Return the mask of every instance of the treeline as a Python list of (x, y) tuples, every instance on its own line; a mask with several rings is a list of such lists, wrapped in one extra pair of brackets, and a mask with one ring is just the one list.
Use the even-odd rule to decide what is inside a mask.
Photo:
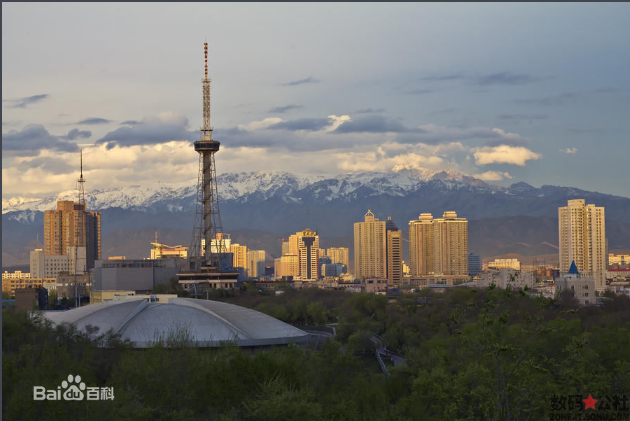
[[(614, 297), (603, 307), (578, 308), (570, 299), (552, 300), (530, 297), (521, 291), (455, 289), (443, 294), (404, 294), (391, 301), (384, 296), (309, 289), (274, 295), (251, 289), (235, 293), (217, 292), (215, 298), (258, 310), (299, 326), (336, 322), (337, 338), (318, 350), (293, 346), (250, 353), (229, 345), (217, 350), (196, 349), (179, 340), (144, 350), (133, 350), (121, 339), (95, 331), (83, 333), (67, 326), (51, 326), (39, 317), (29, 321), (24, 314), (3, 309), (3, 414), (6, 419), (77, 419), (338, 420), (546, 420), (553, 414), (550, 399), (553, 395), (599, 396), (630, 393), (630, 298)], [(79, 374), (87, 385), (114, 387), (115, 400), (79, 402), (32, 401), (33, 385), (55, 388), (70, 374)], [(370, 338), (375, 332), (386, 340), (388, 348), (405, 356), (406, 366), (390, 367), (390, 377), (379, 372), (374, 354), (354, 355), (361, 351), (370, 351)]]

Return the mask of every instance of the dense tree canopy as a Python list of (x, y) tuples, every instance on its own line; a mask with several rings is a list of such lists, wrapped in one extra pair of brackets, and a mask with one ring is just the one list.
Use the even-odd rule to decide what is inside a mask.
[[(264, 293), (251, 288), (237, 293), (216, 292), (213, 298), (259, 310), (300, 327), (336, 323), (336, 338), (317, 348), (292, 346), (249, 352), (228, 344), (217, 350), (191, 348), (185, 331), (162, 340), (147, 350), (136, 350), (114, 336), (92, 329), (82, 333), (70, 326), (52, 326), (40, 317), (29, 318), (11, 309), (3, 309), (3, 414), (6, 419), (98, 419), (301, 420), (542, 420), (550, 418), (550, 395), (578, 395), (630, 394), (630, 298), (615, 297), (604, 307), (577, 308), (571, 300), (551, 300), (529, 297), (522, 291), (455, 289), (442, 294), (429, 293), (403, 294), (392, 300), (384, 296), (312, 289), (297, 291), (288, 289), (282, 294)], [(115, 399), (106, 401), (33, 401), (33, 385), (54, 389), (70, 374), (79, 374), (87, 385), (114, 387)], [(389, 348), (405, 357), (406, 365), (388, 365), (391, 376), (382, 374), (374, 356), (371, 338), (377, 332)]]

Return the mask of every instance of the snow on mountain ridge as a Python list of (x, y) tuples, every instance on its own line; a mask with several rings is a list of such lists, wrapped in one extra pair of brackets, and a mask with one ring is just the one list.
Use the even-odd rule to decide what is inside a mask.
[[(422, 185), (439, 181), (444, 188), (450, 189), (468, 185), (479, 185), (480, 180), (475, 179), (450, 170), (436, 171), (421, 169), (395, 168), (389, 172), (369, 172), (345, 174), (334, 176), (298, 176), (287, 172), (271, 171), (240, 173), (224, 173), (217, 177), (220, 200), (248, 200), (249, 195), (262, 195), (262, 199), (267, 199), (278, 193), (282, 196), (283, 200), (301, 200), (301, 197), (294, 197), (294, 193), (302, 191), (327, 201), (352, 195), (360, 188), (370, 188), (372, 195), (384, 194), (395, 196), (403, 196), (418, 189)], [(191, 199), (196, 195), (197, 179), (174, 183), (154, 182), (150, 184), (92, 190), (86, 193), (87, 209), (128, 208), (145, 209), (160, 205), (169, 210), (182, 210), (182, 202)], [(40, 199), (27, 199), (16, 197), (2, 202), (2, 213), (31, 210), (40, 211), (55, 209), (57, 200), (77, 200), (77, 190), (67, 190), (56, 195)], [(482, 182), (483, 186), (495, 188)]]

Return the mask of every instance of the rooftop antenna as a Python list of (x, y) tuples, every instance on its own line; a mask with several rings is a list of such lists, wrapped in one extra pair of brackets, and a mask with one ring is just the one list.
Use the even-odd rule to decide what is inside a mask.
[(81, 148), (80, 155), (80, 178), (77, 180), (79, 193), (79, 203), (85, 203), (85, 193), (84, 184), (86, 180), (85, 180), (83, 176), (82, 165), (82, 150)]

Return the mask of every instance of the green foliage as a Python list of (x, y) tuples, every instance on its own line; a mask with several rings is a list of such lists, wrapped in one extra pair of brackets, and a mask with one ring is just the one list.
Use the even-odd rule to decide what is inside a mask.
[[(198, 349), (192, 346), (189, 325), (182, 325), (154, 339), (154, 346), (144, 350), (133, 349), (114, 334), (89, 326), (82, 332), (69, 325), (53, 326), (38, 314), (32, 318), (14, 309), (3, 309), (3, 385), (3, 418), (12, 420), (63, 419), (71, 411), (73, 419), (172, 420), (505, 420), (543, 420), (549, 417), (548, 397), (553, 394), (623, 394), (630, 390), (630, 298), (612, 296), (604, 307), (577, 308), (571, 300), (550, 301), (496, 288), (483, 290), (455, 289), (439, 295), (426, 290), (403, 294), (391, 303), (383, 296), (311, 289), (299, 291), (287, 289), (283, 295), (261, 294), (254, 288), (211, 297), (255, 309), (299, 326), (336, 322), (337, 337), (317, 349), (292, 346), (247, 352), (229, 343), (218, 349)], [(33, 402), (32, 393), (33, 384), (55, 389), (68, 374), (80, 374), (86, 385), (115, 387), (114, 401), (82, 402), (80, 408), (63, 401)], [(383, 376), (373, 354), (375, 332), (383, 338), (388, 349), (404, 355), (406, 365), (388, 366), (392, 377)]]

